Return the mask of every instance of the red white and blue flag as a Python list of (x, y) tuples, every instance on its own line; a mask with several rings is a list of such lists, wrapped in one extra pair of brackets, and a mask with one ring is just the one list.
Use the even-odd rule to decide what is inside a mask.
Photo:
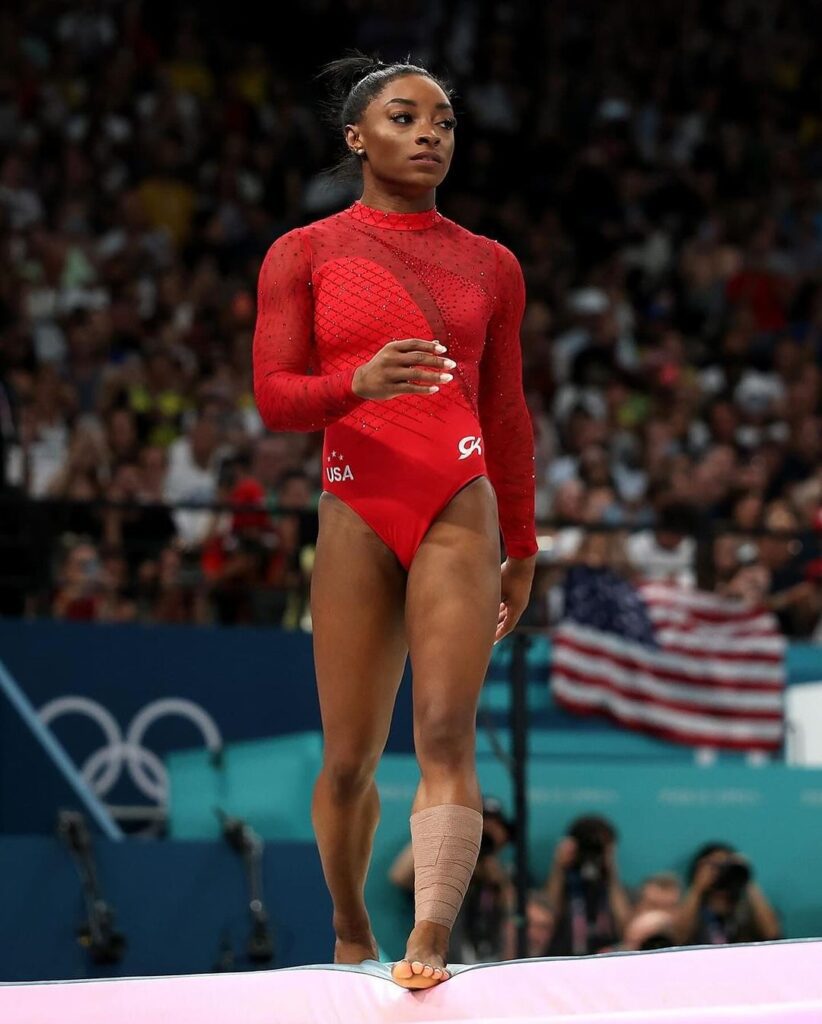
[(635, 586), (609, 569), (575, 566), (568, 570), (565, 583), (565, 617), (553, 633), (551, 686), (555, 701), (568, 710), (581, 714), (601, 713), (626, 726), (672, 741), (701, 746), (777, 752), (782, 747), (784, 726), (785, 642), (774, 615), (765, 610), (708, 592), (687, 590), (659, 582)]

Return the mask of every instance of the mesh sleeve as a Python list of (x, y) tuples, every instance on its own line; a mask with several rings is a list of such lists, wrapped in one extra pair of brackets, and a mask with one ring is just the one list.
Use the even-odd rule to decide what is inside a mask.
[(257, 317), (253, 345), (254, 394), (260, 414), (267, 428), (277, 431), (309, 431), (320, 430), (344, 416), (363, 401), (351, 390), (355, 367), (328, 374), (309, 375), (314, 353), (313, 338), (313, 301), (310, 250), (298, 228), (282, 236), (270, 247), (259, 273)]
[(525, 303), (524, 281), (518, 262), (509, 250), (497, 243), (495, 247), (497, 260), (495, 303), (480, 367), (479, 398), (479, 417), (485, 442), (485, 455), (490, 479), (497, 494), (500, 524), (508, 557), (525, 558), (537, 552), (534, 519), (534, 441), (530, 415), (526, 405), (522, 382), (522, 359), (519, 334)]

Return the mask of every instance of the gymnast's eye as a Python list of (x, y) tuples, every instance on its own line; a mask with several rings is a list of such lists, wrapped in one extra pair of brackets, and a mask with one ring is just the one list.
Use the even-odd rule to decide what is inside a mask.
[[(412, 116), (406, 112), (391, 115), (390, 120), (391, 120), (397, 123), (408, 124), (412, 122)], [(407, 120), (401, 121), (402, 118), (408, 119)]]
[(450, 131), (453, 131), (457, 124), (456, 118), (448, 118), (440, 122), (441, 126), (445, 128)]

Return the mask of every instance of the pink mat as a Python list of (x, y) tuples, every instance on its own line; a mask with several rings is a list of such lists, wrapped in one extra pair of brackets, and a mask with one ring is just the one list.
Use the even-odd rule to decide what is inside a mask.
[(408, 993), (392, 983), (386, 966), (371, 962), (357, 968), (318, 966), (265, 972), (76, 982), (0, 985), (0, 1020), (5, 1024), (146, 1024), (169, 1021), (175, 1024), (369, 1024), (473, 1021), (479, 1024), (500, 1024), (504, 1021), (646, 1024), (653, 1022), (778, 1022), (782, 1024), (820, 1024), (822, 1020), (822, 940), (797, 940), (770, 943), (621, 954), (583, 958), (522, 961), (457, 969), (452, 980), (428, 992)]

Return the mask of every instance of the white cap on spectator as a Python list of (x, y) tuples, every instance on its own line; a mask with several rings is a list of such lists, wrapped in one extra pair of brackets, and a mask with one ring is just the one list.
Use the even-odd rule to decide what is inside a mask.
[(709, 397), (719, 394), (725, 386), (726, 382), (725, 374), (722, 368), (718, 366), (712, 365), (700, 371), (698, 375), (700, 386), (704, 394)]
[(583, 287), (572, 292), (569, 297), (569, 307), (571, 311), (580, 315), (600, 315), (607, 311), (610, 305), (609, 299), (605, 292), (598, 288), (592, 287)]
[(611, 97), (603, 100), (598, 109), (598, 115), (601, 120), (610, 121), (629, 120), (631, 113), (631, 106), (623, 99), (615, 97)]
[(646, 495), (648, 483), (648, 475), (644, 471), (631, 469), (619, 463), (612, 465), (612, 473), (619, 497), (625, 502), (636, 502)]
[(738, 428), (735, 434), (735, 439), (740, 446), (747, 448), (753, 448), (762, 443), (762, 431), (756, 426), (749, 424), (744, 424)]
[(784, 443), (788, 441), (790, 436), (790, 428), (786, 422), (779, 420), (768, 425), (767, 430), (767, 439), (774, 442), (780, 443)]
[(747, 370), (734, 390), (734, 402), (749, 414), (760, 414), (765, 412), (784, 395), (784, 384), (775, 374), (765, 373), (760, 373), (754, 370)]
[(596, 420), (604, 420), (607, 414), (607, 404), (600, 390), (593, 388), (579, 388), (574, 385), (565, 385), (559, 391), (554, 401), (553, 410), (554, 415), (557, 420), (563, 422), (576, 410), (580, 409)]

